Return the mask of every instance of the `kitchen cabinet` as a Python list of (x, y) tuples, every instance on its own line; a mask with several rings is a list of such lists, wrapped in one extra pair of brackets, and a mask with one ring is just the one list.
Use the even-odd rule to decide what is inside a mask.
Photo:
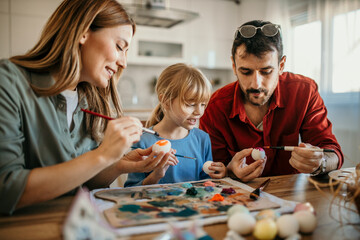
[[(238, 19), (239, 5), (231, 1), (207, 0), (192, 0), (176, 1), (172, 0), (169, 7), (199, 13), (199, 17), (189, 22), (182, 23), (168, 29), (163, 29), (151, 27), (138, 26), (133, 42), (130, 49), (128, 58), (129, 64), (162, 65), (166, 66), (178, 62), (185, 62), (190, 63), (197, 67), (213, 69), (231, 69), (231, 62), (230, 60), (233, 37), (235, 30), (238, 25)], [(154, 48), (161, 47), (168, 50), (169, 55), (158, 56), (153, 54), (151, 47), (151, 40)], [(144, 47), (144, 43), (148, 43), (149, 48), (145, 54), (141, 51)], [(174, 56), (168, 47), (172, 45), (178, 54)]]

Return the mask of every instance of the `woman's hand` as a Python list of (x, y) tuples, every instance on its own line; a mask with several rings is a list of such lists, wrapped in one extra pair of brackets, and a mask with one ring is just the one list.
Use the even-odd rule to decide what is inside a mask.
[(157, 152), (152, 152), (152, 147), (145, 149), (136, 149), (132, 151), (127, 154), (118, 162), (117, 167), (122, 173), (141, 172), (149, 172), (153, 170), (159, 164), (167, 163), (169, 161), (169, 165), (176, 165), (178, 162), (177, 158), (171, 153)]
[(94, 151), (97, 151), (102, 160), (110, 165), (114, 163), (120, 159), (124, 154), (132, 145), (134, 143), (140, 140), (140, 136), (142, 135), (142, 125), (139, 119), (131, 117), (123, 117), (109, 121), (107, 127), (105, 131), (103, 140), (99, 147)]
[(227, 167), (230, 172), (231, 170), (233, 174), (243, 182), (247, 182), (261, 175), (264, 169), (265, 165), (265, 160), (263, 159), (258, 160), (254, 162), (249, 165), (244, 164), (246, 160), (246, 157), (250, 155), (252, 151), (252, 148), (248, 148), (236, 153), (230, 162)]

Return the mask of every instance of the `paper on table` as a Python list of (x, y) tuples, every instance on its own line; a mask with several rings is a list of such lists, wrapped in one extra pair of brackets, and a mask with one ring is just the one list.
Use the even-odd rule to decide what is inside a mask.
[[(165, 231), (169, 228), (167, 223), (159, 223), (161, 224), (156, 224), (136, 226), (123, 228), (114, 230), (120, 236), (126, 236), (139, 234), (143, 234), (155, 232)], [(270, 200), (270, 201), (278, 203), (281, 207), (275, 210), (282, 214), (292, 212), (298, 202), (285, 200), (272, 195), (262, 191), (262, 197)], [(92, 191), (90, 197), (93, 202), (101, 212), (114, 206), (115, 203), (97, 198), (93, 195), (97, 192), (106, 189), (97, 189)], [(219, 216), (197, 219), (197, 220), (200, 225), (208, 225), (227, 221), (227, 215), (223, 215)], [(252, 192), (254, 188), (240, 182), (233, 180), (230, 178), (224, 178), (224, 180), (247, 191)], [(191, 226), (193, 220), (188, 220), (175, 223), (176, 227), (183, 228), (187, 228)], [(259, 211), (254, 211), (250, 213), (255, 216)]]

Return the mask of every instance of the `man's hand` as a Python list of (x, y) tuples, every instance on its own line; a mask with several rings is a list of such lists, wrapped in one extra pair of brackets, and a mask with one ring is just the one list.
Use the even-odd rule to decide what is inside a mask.
[(313, 146), (311, 144), (305, 143), (300, 143), (298, 148), (297, 146), (292, 152), (291, 157), (289, 161), (290, 165), (297, 170), (302, 173), (312, 173), (320, 167), (321, 161), (324, 156), (324, 152), (316, 152), (307, 150), (306, 148), (312, 148), (319, 149), (319, 147)]
[(265, 159), (261, 159), (256, 161), (249, 165), (244, 165), (246, 158), (246, 157), (250, 155), (253, 149), (249, 148), (250, 149), (245, 149), (235, 154), (234, 156), (228, 165), (227, 168), (235, 174), (235, 176), (244, 182), (247, 182), (261, 175), (264, 169), (265, 165)]

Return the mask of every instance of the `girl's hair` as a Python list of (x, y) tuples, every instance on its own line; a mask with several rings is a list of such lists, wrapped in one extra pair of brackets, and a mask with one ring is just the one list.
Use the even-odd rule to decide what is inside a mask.
[[(64, 0), (49, 19), (43, 30), (39, 41), (28, 53), (10, 58), (12, 62), (29, 70), (35, 72), (50, 72), (56, 74), (57, 80), (53, 86), (45, 89), (32, 86), (33, 90), (39, 95), (44, 96), (51, 96), (59, 94), (70, 86), (75, 85), (79, 81), (82, 64), (81, 59), (80, 46), (79, 42), (84, 33), (89, 30), (96, 31), (102, 28), (108, 28), (120, 25), (132, 25), (134, 35), (136, 28), (135, 23), (120, 4), (115, 0)], [(120, 68), (116, 75), (112, 77), (107, 87), (102, 89), (94, 86), (86, 82), (82, 82), (77, 85), (80, 94), (84, 94), (86, 96), (90, 110), (97, 112), (104, 115), (113, 115), (122, 116), (122, 110), (119, 96), (116, 87), (117, 83), (122, 72)], [(99, 141), (101, 140), (103, 132), (106, 127), (106, 121), (101, 118), (86, 114), (86, 126), (90, 131), (93, 138)]]
[(152, 126), (158, 123), (163, 119), (164, 115), (162, 107), (163, 104), (169, 104), (171, 107), (171, 104), (175, 98), (179, 97), (180, 103), (184, 106), (190, 103), (199, 103), (203, 102), (207, 103), (209, 101), (211, 94), (211, 85), (209, 81), (202, 72), (198, 69), (188, 65), (182, 63), (178, 63), (168, 67), (162, 72), (157, 81), (155, 88), (160, 102), (155, 108), (152, 113), (149, 119), (146, 123), (146, 127)]

